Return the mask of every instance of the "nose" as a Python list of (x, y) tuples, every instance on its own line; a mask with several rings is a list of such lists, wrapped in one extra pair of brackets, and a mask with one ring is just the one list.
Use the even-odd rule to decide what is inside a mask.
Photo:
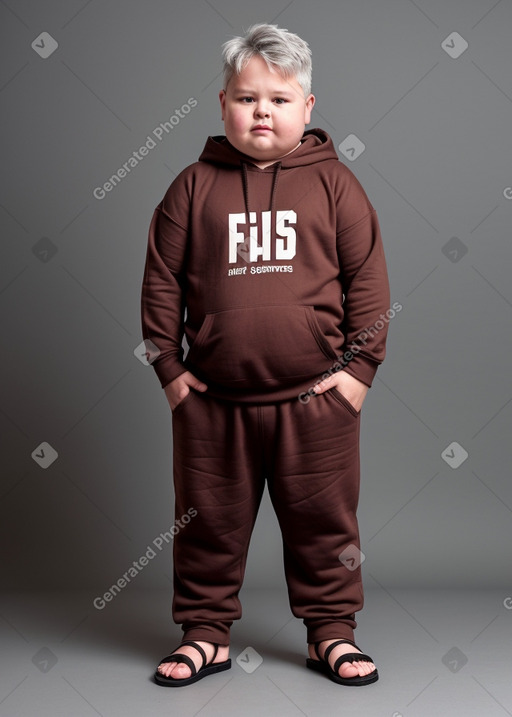
[(270, 108), (265, 100), (261, 100), (256, 103), (255, 108), (255, 116), (259, 118), (265, 117), (266, 118), (270, 117)]

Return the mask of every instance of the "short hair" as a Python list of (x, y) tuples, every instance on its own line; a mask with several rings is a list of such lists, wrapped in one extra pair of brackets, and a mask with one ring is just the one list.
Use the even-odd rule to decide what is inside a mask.
[(312, 74), (311, 51), (308, 44), (297, 35), (275, 25), (260, 23), (250, 26), (244, 37), (235, 37), (222, 44), (224, 90), (234, 74), (240, 74), (252, 57), (257, 54), (262, 57), (271, 71), (275, 69), (286, 79), (295, 76), (304, 93), (305, 98), (311, 93)]

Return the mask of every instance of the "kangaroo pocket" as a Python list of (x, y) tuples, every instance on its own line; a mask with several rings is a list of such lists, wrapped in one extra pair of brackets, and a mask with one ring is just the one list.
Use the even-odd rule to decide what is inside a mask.
[(207, 312), (195, 340), (190, 349), (185, 362), (189, 368), (203, 378), (234, 389), (257, 388), (264, 390), (310, 378), (322, 372), (338, 356), (321, 330), (313, 305), (266, 305)]

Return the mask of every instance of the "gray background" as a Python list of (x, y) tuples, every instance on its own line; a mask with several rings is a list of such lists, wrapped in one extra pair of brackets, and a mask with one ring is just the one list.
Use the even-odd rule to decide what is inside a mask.
[[(434, 705), (455, 714), (512, 715), (510, 675), (512, 457), (510, 436), (512, 388), (509, 377), (511, 338), (511, 233), (512, 5), (509, 0), (369, 0), (236, 3), (228, 0), (43, 2), (0, 1), (1, 49), (2, 156), (0, 301), (2, 382), (0, 395), (2, 592), (0, 608), (3, 652), (0, 715), (158, 715), (171, 706), (180, 715), (258, 714), (291, 715), (432, 715)], [(233, 627), (233, 670), (171, 695), (150, 683), (156, 662), (177, 645), (180, 631), (171, 620), (172, 543), (164, 547), (104, 611), (95, 610), (91, 601), (108, 590), (173, 522), (171, 413), (153, 369), (140, 361), (140, 294), (150, 216), (176, 174), (198, 158), (208, 135), (223, 134), (218, 98), (221, 83), (220, 44), (258, 21), (277, 23), (307, 39), (313, 53), (313, 91), (317, 99), (310, 127), (324, 127), (337, 146), (354, 133), (367, 147), (354, 162), (339, 154), (361, 182), (379, 215), (394, 300), (404, 305), (390, 326), (387, 356), (366, 399), (362, 415), (360, 525), (366, 603), (355, 638), (377, 661), (382, 680), (363, 691), (340, 688), (305, 669), (304, 626), (290, 615), (283, 575), (280, 533), (266, 492), (253, 536), (243, 591), (244, 619)], [(199, 102), (102, 201), (94, 198), (93, 189), (106, 181), (191, 96)], [(55, 52), (43, 60), (30, 45), (44, 31), (59, 42)], [(457, 59), (442, 49), (446, 38), (456, 30), (469, 45)], [(33, 455), (45, 441), (59, 456), (46, 470)], [(248, 644), (265, 660), (253, 674), (246, 675)], [(445, 451), (455, 441), (469, 454), (457, 468), (462, 448)]]
[[(140, 342), (140, 293), (150, 215), (176, 174), (199, 156), (208, 135), (224, 133), (217, 94), (221, 86), (220, 44), (257, 21), (272, 21), (306, 38), (313, 52), (313, 91), (317, 100), (310, 127), (324, 127), (337, 146), (353, 132), (367, 147), (354, 162), (339, 154), (361, 182), (378, 212), (389, 269), (392, 298), (404, 307), (390, 325), (387, 356), (366, 399), (362, 414), (360, 526), (365, 573), (388, 585), (505, 586), (511, 575), (510, 387), (509, 370), (511, 342), (510, 239), (512, 200), (505, 195), (512, 184), (510, 130), (512, 116), (511, 53), (512, 8), (509, 2), (322, 2), (260, 3), (254, 8), (231, 2), (152, 2), (13, 2), (0, 5), (3, 54), (0, 73), (3, 126), (2, 255), (0, 287), (2, 386), (0, 419), (3, 477), (0, 521), (3, 543), (11, 546), (4, 561), (3, 583), (10, 589), (38, 587), (107, 589), (173, 521), (171, 413), (154, 372), (133, 354)], [(252, 541), (246, 576), (246, 586), (283, 585), (279, 530), (266, 492)], [(91, 193), (107, 180), (190, 96), (199, 102), (102, 201)], [(138, 586), (168, 587), (171, 571), (171, 545), (137, 577)], [(470, 45), (456, 60), (443, 51), (442, 42), (455, 28)], [(44, 30), (60, 44), (51, 56), (43, 60), (29, 45)], [(444, 462), (441, 452), (455, 440), (470, 454), (457, 470)], [(58, 452), (58, 459), (45, 470), (31, 456), (43, 440)], [(442, 251), (454, 236), (468, 251), (455, 262)], [(43, 262), (36, 247), (44, 237), (57, 249), (52, 258)]]

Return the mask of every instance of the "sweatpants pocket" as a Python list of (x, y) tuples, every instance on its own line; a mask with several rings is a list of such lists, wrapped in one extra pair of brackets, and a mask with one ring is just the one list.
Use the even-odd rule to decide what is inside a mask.
[(196, 393), (195, 389), (189, 389), (189, 393), (179, 402), (171, 412), (172, 417), (179, 414), (183, 407), (191, 401)]
[(333, 398), (351, 413), (355, 417), (359, 417), (360, 413), (341, 392), (334, 386), (329, 389), (325, 392), (331, 394)]
[(328, 360), (333, 361), (338, 357), (322, 332), (313, 305), (285, 304), (247, 307), (207, 312), (194, 342), (190, 348), (186, 362), (192, 372), (196, 370), (198, 374), (219, 384), (233, 388), (269, 388), (314, 376), (326, 368)]

